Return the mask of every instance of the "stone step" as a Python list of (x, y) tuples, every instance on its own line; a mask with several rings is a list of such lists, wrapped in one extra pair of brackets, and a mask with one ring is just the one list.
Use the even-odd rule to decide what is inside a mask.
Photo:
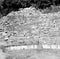
[(60, 49), (60, 45), (48, 45), (44, 44), (46, 45), (31, 45), (19, 46), (13, 46), (6, 48), (9, 50), (22, 50), (25, 49), (23, 50), (30, 49)]
[(37, 45), (28, 45), (26, 46), (12, 46), (7, 48), (7, 49), (12, 50), (16, 50), (27, 49), (37, 49)]
[(42, 45), (44, 49), (60, 49), (60, 45)]

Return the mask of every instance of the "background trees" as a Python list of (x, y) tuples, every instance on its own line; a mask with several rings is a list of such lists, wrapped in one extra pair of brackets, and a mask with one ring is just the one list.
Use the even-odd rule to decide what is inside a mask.
[(21, 8), (27, 8), (31, 6), (35, 7), (37, 9), (43, 9), (51, 7), (51, 5), (56, 6), (60, 5), (60, 1), (58, 0), (0, 0), (0, 13), (1, 15), (0, 16), (4, 15), (3, 16), (8, 14), (9, 12), (14, 11), (18, 11), (20, 7)]

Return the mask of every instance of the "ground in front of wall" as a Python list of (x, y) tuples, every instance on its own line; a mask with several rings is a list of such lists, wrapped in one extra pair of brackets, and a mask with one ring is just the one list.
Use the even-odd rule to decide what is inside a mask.
[(10, 55), (5, 59), (60, 59), (60, 55), (59, 50), (51, 50), (45, 49), (47, 50), (43, 49), (40, 50), (38, 49), (34, 50), (24, 50), (18, 51), (10, 52)]

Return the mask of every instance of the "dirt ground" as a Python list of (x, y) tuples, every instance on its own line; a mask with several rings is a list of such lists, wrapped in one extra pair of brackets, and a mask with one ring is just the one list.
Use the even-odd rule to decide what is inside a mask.
[(60, 59), (60, 54), (59, 50), (54, 50), (48, 49), (50, 50), (46, 49), (37, 49), (33, 50), (22, 50), (16, 51), (18, 50), (12, 51), (10, 51), (8, 52), (9, 56), (8, 55), (6, 59), (11, 59), (9, 58), (16, 59)]

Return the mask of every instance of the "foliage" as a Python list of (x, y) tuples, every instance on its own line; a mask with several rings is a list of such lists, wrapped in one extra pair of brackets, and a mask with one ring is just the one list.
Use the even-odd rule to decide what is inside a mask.
[(42, 9), (49, 8), (52, 4), (53, 6), (56, 5), (54, 6), (59, 5), (59, 0), (0, 0), (0, 12), (3, 16), (6, 15), (12, 11), (18, 11), (20, 7), (21, 8), (27, 8), (31, 6), (35, 7), (37, 9)]

